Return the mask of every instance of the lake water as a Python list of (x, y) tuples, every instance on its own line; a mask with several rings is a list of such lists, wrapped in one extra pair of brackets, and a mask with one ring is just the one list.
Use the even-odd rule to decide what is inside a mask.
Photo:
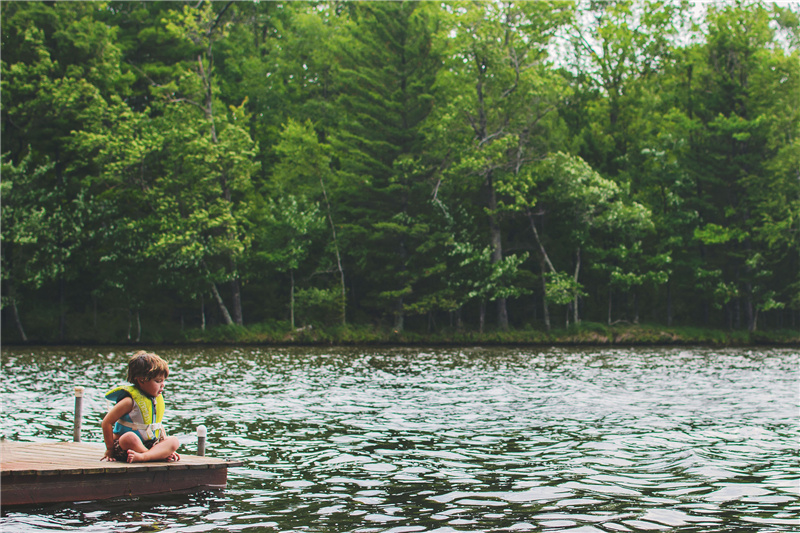
[[(156, 350), (170, 362), (165, 423), (172, 434), (182, 434), (184, 453), (195, 453), (195, 426), (205, 424), (209, 430), (207, 454), (243, 460), (244, 467), (230, 469), (227, 490), (123, 500), (3, 509), (0, 524), (3, 533), (39, 531), (192, 532), (251, 532), (266, 531), (353, 532), (566, 531), (577, 533), (641, 531), (754, 532), (800, 531), (800, 466), (799, 462), (800, 356), (796, 349), (647, 348), (643, 349), (493, 348), (191, 348)], [(10, 348), (2, 350), (2, 437), (18, 441), (72, 440), (74, 385), (86, 387), (83, 440), (102, 442), (99, 421), (107, 408), (102, 393), (123, 380), (128, 351), (118, 348)]]

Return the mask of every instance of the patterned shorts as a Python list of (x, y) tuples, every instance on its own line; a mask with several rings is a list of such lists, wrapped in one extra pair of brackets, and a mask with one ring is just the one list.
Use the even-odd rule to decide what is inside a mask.
[[(119, 443), (119, 437), (117, 437), (114, 442), (112, 456), (116, 461), (123, 462), (127, 462), (128, 458), (127, 450), (122, 449)], [(149, 450), (156, 444), (162, 440), (163, 440), (163, 437), (158, 437), (160, 438), (147, 440), (143, 441), (144, 446)]]

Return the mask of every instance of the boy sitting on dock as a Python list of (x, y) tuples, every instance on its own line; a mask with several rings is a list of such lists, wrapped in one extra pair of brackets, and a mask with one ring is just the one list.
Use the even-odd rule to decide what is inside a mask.
[(177, 437), (167, 437), (161, 423), (165, 406), (162, 394), (169, 371), (167, 363), (156, 354), (138, 350), (129, 360), (127, 380), (134, 385), (116, 387), (105, 394), (107, 399), (117, 402), (107, 413), (101, 424), (106, 448), (103, 460), (129, 462), (129, 463), (164, 460), (171, 461), (180, 461), (180, 456), (176, 451), (180, 445)]

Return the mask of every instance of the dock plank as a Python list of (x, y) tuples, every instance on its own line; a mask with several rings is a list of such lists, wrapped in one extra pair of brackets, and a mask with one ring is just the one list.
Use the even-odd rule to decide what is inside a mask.
[(181, 462), (168, 462), (126, 463), (101, 461), (104, 451), (103, 444), (62, 442), (26, 443), (0, 441), (0, 506), (90, 500), (171, 492), (204, 487), (223, 488), (227, 482), (227, 468), (243, 465), (241, 461), (233, 461), (212, 457), (181, 454)]

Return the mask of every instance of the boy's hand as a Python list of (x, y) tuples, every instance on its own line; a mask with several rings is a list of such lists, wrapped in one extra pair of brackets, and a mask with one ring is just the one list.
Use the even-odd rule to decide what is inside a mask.
[(107, 461), (114, 462), (117, 460), (113, 457), (113, 453), (112, 450), (107, 449), (104, 455), (101, 459), (101, 461), (105, 460)]

